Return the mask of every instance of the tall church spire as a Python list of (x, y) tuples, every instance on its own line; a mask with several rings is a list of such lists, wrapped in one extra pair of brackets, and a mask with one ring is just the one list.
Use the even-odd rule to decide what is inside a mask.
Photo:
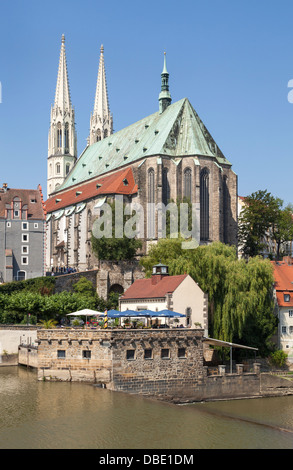
[(166, 52), (164, 52), (164, 61), (163, 70), (161, 74), (161, 91), (159, 97), (159, 109), (160, 113), (164, 112), (164, 111), (171, 103), (171, 96), (169, 90), (169, 74), (167, 70), (166, 63)]
[(61, 47), (58, 72), (54, 106), (64, 110), (72, 108), (70, 95), (68, 75), (66, 58), (65, 45), (65, 37), (63, 33), (61, 43)]
[(110, 112), (107, 89), (106, 77), (104, 59), (104, 50), (103, 45), (101, 45), (100, 52), (100, 57), (98, 74), (95, 98), (94, 107), (93, 113), (91, 114), (90, 125), (90, 132), (89, 141), (90, 145), (112, 134), (113, 130), (113, 120), (112, 116)]
[(51, 108), (51, 115), (48, 142), (48, 155), (47, 178), (47, 196), (54, 192), (63, 182), (75, 163), (77, 158), (77, 151), (74, 108), (72, 106), (70, 94), (67, 66), (65, 48), (65, 38), (62, 34), (60, 55), (54, 105)]

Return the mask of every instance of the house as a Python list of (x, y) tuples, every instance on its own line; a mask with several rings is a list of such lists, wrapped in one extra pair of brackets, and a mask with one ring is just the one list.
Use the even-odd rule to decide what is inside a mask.
[(13, 189), (4, 184), (0, 191), (0, 282), (8, 282), (16, 280), (22, 280), (42, 276), (45, 274), (45, 214), (42, 190), (40, 186), (35, 190), (25, 189)]
[(274, 277), (275, 281), (274, 290), (276, 313), (279, 319), (277, 344), (278, 348), (284, 351), (288, 356), (288, 361), (293, 362), (293, 260), (289, 257), (284, 257), (282, 261), (272, 262), (274, 269)]
[(120, 311), (131, 310), (141, 311), (145, 309), (155, 311), (159, 311), (167, 309), (186, 315), (186, 318), (179, 322), (184, 326), (192, 328), (199, 327), (204, 329), (206, 337), (208, 330), (208, 296), (203, 292), (195, 281), (188, 274), (169, 276), (168, 266), (160, 264), (154, 266), (151, 278), (145, 279), (137, 279), (125, 292), (120, 298)]

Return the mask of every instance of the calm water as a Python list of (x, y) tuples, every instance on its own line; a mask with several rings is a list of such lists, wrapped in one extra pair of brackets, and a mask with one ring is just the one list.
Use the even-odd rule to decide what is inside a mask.
[(91, 385), (81, 384), (38, 382), (35, 373), (24, 368), (12, 367), (1, 367), (0, 372), (0, 449), (174, 449), (293, 449), (293, 397), (270, 398), (203, 403), (181, 406), (167, 404), (94, 387)]

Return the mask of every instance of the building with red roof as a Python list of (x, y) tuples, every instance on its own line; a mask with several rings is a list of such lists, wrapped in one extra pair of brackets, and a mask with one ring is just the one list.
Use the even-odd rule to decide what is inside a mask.
[(274, 277), (275, 283), (274, 288), (276, 307), (276, 313), (278, 316), (279, 321), (278, 330), (278, 348), (283, 350), (288, 356), (288, 361), (293, 362), (293, 260), (289, 257), (284, 257), (282, 261), (276, 261), (272, 262), (274, 269)]
[(42, 189), (39, 185), (36, 190), (26, 189), (16, 189), (10, 188), (5, 183), (0, 190), (0, 282), (9, 282), (15, 280), (22, 280), (36, 277), (43, 276), (45, 272), (45, 219), (46, 215), (43, 198)]
[(124, 293), (120, 298), (120, 311), (132, 310), (139, 311), (144, 310), (159, 311), (167, 309), (187, 316), (179, 320), (184, 326), (194, 328), (195, 324), (204, 329), (207, 336), (208, 328), (208, 296), (203, 292), (195, 281), (188, 274), (169, 276), (167, 266), (160, 263), (153, 267), (153, 273), (150, 279), (137, 279)]

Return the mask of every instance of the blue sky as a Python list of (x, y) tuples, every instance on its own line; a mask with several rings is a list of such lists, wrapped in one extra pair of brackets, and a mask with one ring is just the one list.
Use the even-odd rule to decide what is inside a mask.
[(247, 1), (233, 0), (170, 0), (126, 1), (63, 0), (43, 2), (33, 0), (6, 2), (2, 0), (0, 4), (0, 80), (2, 87), (2, 102), (0, 106), (0, 184), (7, 182), (10, 187), (35, 188), (40, 184), (46, 197), (47, 148), (50, 111), (54, 98), (62, 33), (66, 38), (66, 49), (72, 101), (75, 109), (79, 155), (85, 146), (93, 107), (101, 43), (103, 44), (110, 105), (114, 120), (114, 130), (118, 131), (157, 110), (164, 50), (166, 51), (172, 101), (187, 97), (238, 175), (239, 194), (244, 196), (264, 188), (287, 202), (293, 202), (292, 186), (293, 136), (293, 105), (288, 100), (288, 81), (293, 78), (293, 2), (288, 0), (271, 1), (267, 0)]

